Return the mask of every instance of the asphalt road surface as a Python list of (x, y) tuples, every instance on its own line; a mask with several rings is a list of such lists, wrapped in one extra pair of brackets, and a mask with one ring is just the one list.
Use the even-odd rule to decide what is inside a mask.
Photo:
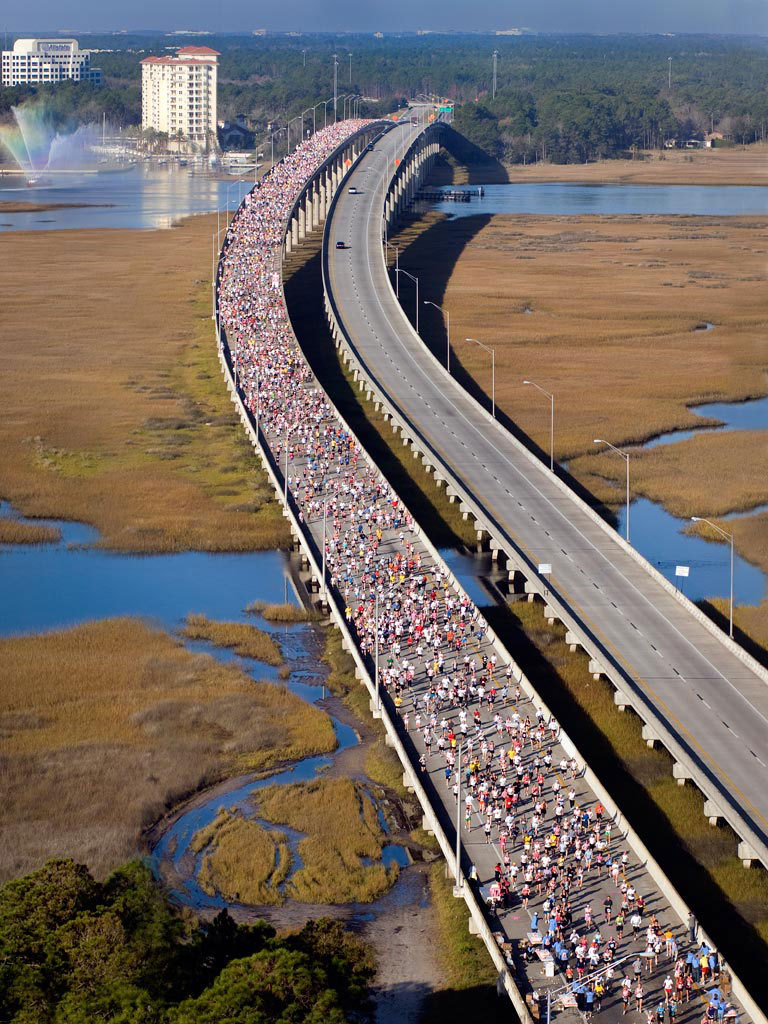
[[(410, 422), (430, 448), (435, 462), (442, 462), (485, 509), (494, 534), (506, 538), (534, 564), (552, 563), (549, 587), (645, 702), (661, 718), (720, 795), (754, 830), (764, 863), (768, 855), (768, 687), (636, 563), (621, 547), (555, 486), (545, 466), (531, 465), (502, 427), (491, 425), (472, 398), (440, 368), (412, 331), (388, 284), (381, 243), (383, 181), (418, 130), (407, 124), (393, 129), (365, 154), (340, 195), (330, 227), (329, 282), (339, 316), (362, 363), (401, 416)], [(420, 301), (429, 298), (428, 279), (422, 281)], [(401, 288), (409, 288), (407, 301), (414, 301), (410, 283), (401, 276)], [(348, 248), (336, 250), (335, 241), (344, 241)], [(347, 185), (355, 185), (359, 194), (348, 194)]]

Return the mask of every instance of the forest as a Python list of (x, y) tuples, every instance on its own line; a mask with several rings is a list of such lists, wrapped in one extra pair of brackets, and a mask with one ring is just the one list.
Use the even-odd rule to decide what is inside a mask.
[(149, 869), (136, 861), (123, 866), (104, 882), (97, 882), (85, 867), (68, 860), (51, 860), (37, 871), (0, 886), (0, 1020), (16, 1024), (91, 1024), (95, 1021), (116, 1024), (216, 1024), (224, 1020), (250, 1024), (340, 1024), (369, 1017), (368, 987), (375, 970), (369, 947), (337, 923), (326, 919), (310, 921), (299, 931), (278, 939), (273, 928), (263, 921), (238, 926), (224, 910), (208, 924), (174, 909), (155, 885)]
[[(103, 111), (116, 127), (140, 124), (140, 61), (145, 55), (170, 53), (177, 46), (200, 42), (220, 51), (218, 103), (219, 120), (245, 115), (258, 135), (270, 122), (281, 123), (302, 113), (320, 124), (332, 111), (333, 67), (336, 54), (339, 98), (348, 93), (362, 96), (361, 114), (374, 117), (417, 95), (437, 94), (456, 104), (456, 127), (495, 159), (512, 162), (542, 159), (570, 163), (662, 146), (670, 139), (680, 144), (714, 130), (724, 134), (723, 144), (746, 144), (765, 139), (768, 126), (768, 39), (704, 36), (559, 36), (405, 35), (379, 38), (359, 35), (204, 36), (191, 39), (174, 35), (116, 35), (83, 37), (81, 44), (97, 50), (93, 61), (104, 70), (105, 84), (100, 90), (86, 84), (0, 90), (0, 120), (9, 119), (11, 104), (43, 101), (58, 126), (100, 119)], [(497, 51), (495, 96), (492, 51)]]

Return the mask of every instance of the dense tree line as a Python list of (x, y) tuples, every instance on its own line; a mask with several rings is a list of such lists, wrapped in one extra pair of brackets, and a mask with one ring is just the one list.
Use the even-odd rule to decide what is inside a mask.
[(157, 888), (147, 868), (132, 862), (101, 883), (73, 861), (51, 861), (37, 871), (0, 887), (0, 1019), (14, 1024), (127, 1024), (217, 1024), (231, 1020), (243, 1024), (342, 1024), (351, 1019), (365, 1020), (368, 1016), (367, 989), (374, 972), (372, 957), (364, 943), (330, 920), (310, 921), (301, 931), (280, 940), (265, 922), (240, 927), (224, 912), (206, 926), (173, 910)]
[[(271, 122), (281, 123), (306, 111), (306, 127), (314, 118), (323, 124), (326, 100), (333, 94), (333, 54), (337, 54), (338, 94), (355, 93), (365, 97), (360, 112), (373, 115), (390, 109), (404, 98), (430, 92), (451, 98), (461, 108), (459, 122), (479, 146), (484, 139), (492, 156), (515, 161), (544, 156), (558, 160), (581, 160), (637, 148), (660, 146), (670, 136), (687, 137), (718, 127), (739, 143), (766, 137), (768, 126), (768, 39), (694, 36), (484, 36), (448, 35), (387, 37), (315, 35), (285, 36), (206, 36), (201, 39), (159, 35), (119, 35), (81, 39), (82, 45), (112, 51), (97, 53), (95, 61), (104, 71), (106, 87), (97, 91), (86, 85), (28, 90), (0, 90), (0, 120), (8, 117), (10, 105), (32, 95), (45, 101), (58, 125), (107, 116), (114, 124), (131, 125), (140, 122), (140, 59), (151, 54), (167, 54), (177, 46), (198, 42), (219, 50), (219, 118), (247, 115), (259, 133)], [(492, 50), (498, 50), (497, 96), (492, 96)]]

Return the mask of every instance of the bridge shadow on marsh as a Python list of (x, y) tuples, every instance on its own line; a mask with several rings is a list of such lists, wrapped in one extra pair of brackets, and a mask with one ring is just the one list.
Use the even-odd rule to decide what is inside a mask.
[[(425, 299), (443, 306), (448, 282), (463, 251), (491, 221), (491, 214), (481, 214), (458, 217), (442, 217), (419, 232), (418, 225), (422, 216), (415, 214), (402, 221), (397, 237), (408, 243), (399, 253), (400, 265), (420, 279), (419, 333), (424, 342), (442, 364), (446, 365), (447, 331), (445, 321), (438, 311), (424, 304)], [(451, 353), (451, 374), (467, 392), (490, 411), (491, 398), (466, 369), (453, 347)], [(616, 524), (616, 515), (562, 466), (557, 469), (559, 477), (581, 498), (612, 525)], [(506, 413), (497, 404), (496, 415), (497, 421), (542, 461), (549, 465), (549, 452), (544, 450)], [(415, 328), (415, 287), (405, 275), (400, 274), (400, 299), (404, 312)], [(500, 371), (497, 366), (497, 384)], [(395, 274), (392, 269), (393, 288)]]

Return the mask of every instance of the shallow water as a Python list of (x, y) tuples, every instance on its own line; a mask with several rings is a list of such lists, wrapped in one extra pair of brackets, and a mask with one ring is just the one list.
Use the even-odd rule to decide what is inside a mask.
[[(126, 555), (86, 546), (99, 540), (97, 531), (84, 524), (50, 520), (27, 520), (59, 527), (63, 536), (60, 544), (0, 546), (0, 634), (41, 631), (113, 616), (135, 615), (158, 621), (166, 628), (176, 629), (189, 612), (198, 612), (220, 620), (249, 621), (243, 609), (255, 599), (277, 604), (285, 599), (298, 604), (288, 574), (288, 557), (277, 551), (239, 554), (193, 552), (153, 555)], [(8, 504), (0, 501), (0, 515), (13, 514)]]
[(699, 433), (713, 431), (717, 432), (768, 429), (768, 395), (762, 398), (741, 402), (715, 402), (690, 407), (690, 411), (696, 415), (723, 421), (719, 427), (696, 427), (686, 430), (666, 432), (644, 444), (642, 448), (652, 448), (687, 440)]
[(243, 196), (253, 185), (252, 178), (244, 183), (214, 179), (206, 170), (174, 164), (159, 166), (153, 162), (138, 165), (128, 170), (90, 175), (60, 175), (40, 186), (28, 187), (17, 179), (0, 178), (0, 201), (24, 201), (38, 203), (82, 203), (95, 205), (78, 208), (19, 213), (0, 212), (0, 231), (125, 228), (139, 229), (170, 228), (180, 217), (226, 209), (228, 200), (230, 210), (236, 208)]
[(441, 202), (429, 204), (429, 208), (458, 217), (486, 214), (589, 215), (618, 214), (731, 216), (768, 214), (768, 186), (723, 186), (596, 184), (531, 183), (483, 185), (484, 195), (481, 199), (475, 193), (469, 203)]

